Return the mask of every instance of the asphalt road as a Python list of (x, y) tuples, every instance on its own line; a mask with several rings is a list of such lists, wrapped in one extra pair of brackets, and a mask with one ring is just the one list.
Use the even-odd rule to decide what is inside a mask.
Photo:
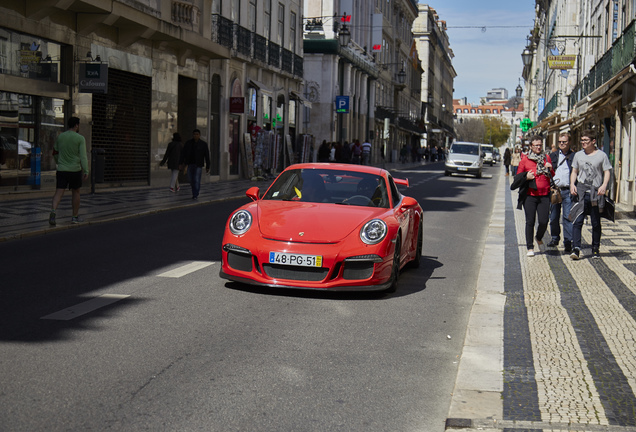
[(408, 177), (412, 187), (402, 191), (418, 199), (425, 211), (423, 266), (403, 272), (396, 295), (303, 292), (249, 288), (219, 279), (220, 246), (225, 219), (242, 201), (205, 205), (0, 244), (0, 431), (142, 431), (443, 431), (456, 374), (494, 198), (495, 182), (488, 174), (500, 175), (500, 167), (485, 168), (485, 178), (444, 177), (442, 164), (431, 164), (412, 171), (393, 173), (397, 177)]

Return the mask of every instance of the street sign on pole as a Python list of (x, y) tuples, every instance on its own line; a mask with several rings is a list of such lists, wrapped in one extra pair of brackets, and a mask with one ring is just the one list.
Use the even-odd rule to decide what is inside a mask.
[(336, 96), (336, 112), (339, 113), (349, 113), (349, 96)]

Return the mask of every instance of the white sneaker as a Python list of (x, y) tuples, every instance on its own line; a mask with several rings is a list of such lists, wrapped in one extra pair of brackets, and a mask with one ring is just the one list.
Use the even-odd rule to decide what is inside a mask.
[(532, 250), (528, 250), (527, 255), (529, 257), (534, 257), (535, 255), (534, 251)]

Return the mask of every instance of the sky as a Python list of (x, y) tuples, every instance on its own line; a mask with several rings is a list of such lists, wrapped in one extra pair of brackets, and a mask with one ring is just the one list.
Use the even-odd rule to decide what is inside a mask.
[(454, 99), (467, 97), (469, 103), (478, 103), (480, 97), (484, 97), (492, 88), (504, 88), (508, 90), (508, 98), (513, 97), (523, 70), (521, 54), (527, 43), (526, 39), (534, 24), (535, 0), (433, 0), (419, 2), (429, 5), (437, 11), (440, 20), (446, 21), (450, 46), (455, 56), (451, 61), (457, 74), (454, 81)]

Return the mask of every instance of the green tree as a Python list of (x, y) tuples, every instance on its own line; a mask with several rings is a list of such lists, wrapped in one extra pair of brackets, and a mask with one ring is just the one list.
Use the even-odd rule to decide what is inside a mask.
[(485, 133), (482, 143), (492, 143), (495, 147), (499, 147), (507, 142), (512, 130), (511, 126), (504, 120), (498, 117), (484, 116), (482, 118), (485, 129)]

